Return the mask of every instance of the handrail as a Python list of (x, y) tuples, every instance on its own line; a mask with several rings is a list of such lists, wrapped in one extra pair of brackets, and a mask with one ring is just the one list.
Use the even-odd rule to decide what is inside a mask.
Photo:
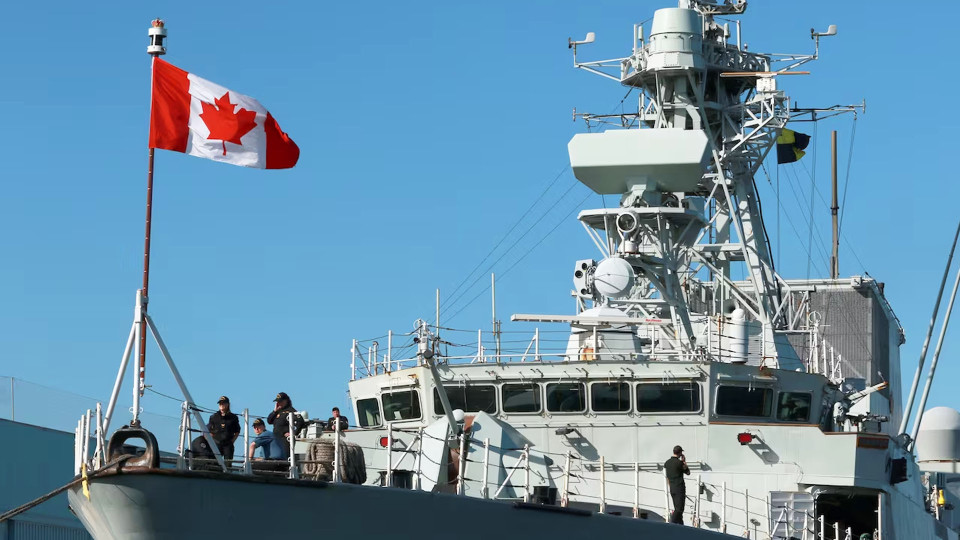
[[(596, 501), (600, 513), (605, 513), (610, 503), (632, 508), (634, 518), (641, 518), (643, 508), (660, 511), (661, 507), (642, 504), (654, 493), (662, 491), (664, 496), (663, 519), (669, 519), (671, 502), (666, 478), (660, 467), (646, 469), (641, 462), (628, 463), (608, 462), (604, 456), (589, 460), (568, 451), (564, 453), (538, 452), (564, 458), (562, 466), (554, 465), (550, 477), (562, 480), (559, 505), (564, 508), (569, 505), (572, 495), (582, 502)], [(827, 531), (832, 528), (833, 540), (840, 540), (840, 524), (826, 522), (824, 515), (813, 515), (806, 511), (794, 509), (790, 503), (784, 504), (775, 518), (769, 513), (772, 509), (768, 498), (751, 495), (748, 488), (740, 491), (728, 487), (726, 481), (716, 484), (703, 481), (701, 473), (691, 481), (696, 487), (692, 502), (690, 526), (707, 529), (701, 517), (708, 511), (720, 517), (719, 531), (731, 534), (738, 533), (747, 538), (756, 538), (759, 533), (757, 524), (767, 522), (767, 538), (771, 538), (777, 528), (785, 524), (788, 533), (797, 530), (797, 511), (803, 511), (802, 540), (827, 540)], [(467, 497), (466, 482), (481, 482), (479, 497), (498, 499), (519, 471), (523, 471), (522, 498), (526, 503), (532, 499), (531, 478), (531, 448), (529, 444), (519, 448), (497, 448), (501, 452), (519, 452), (519, 458), (509, 467), (502, 483), (490, 480), (489, 469), (500, 466), (490, 464), (490, 450), (496, 448), (487, 437), (481, 441), (466, 437), (461, 437), (456, 493)], [(77, 423), (75, 446), (75, 459), (78, 472), (84, 467), (92, 469), (105, 461), (102, 427), (102, 410), (99, 403), (95, 413), (87, 410)], [(395, 430), (387, 424), (387, 462), (384, 471), (385, 486), (393, 486), (394, 452), (415, 453), (415, 478), (411, 489), (419, 490), (424, 438), (435, 438), (425, 433), (422, 427), (415, 430)], [(193, 457), (186, 459), (192, 419), (185, 401), (182, 406), (179, 446), (176, 457), (164, 457), (160, 461), (173, 464), (179, 469), (192, 468), (198, 465), (219, 465), (219, 460)], [(296, 443), (315, 440), (296, 437), (294, 413), (288, 413), (288, 421), (291, 429), (289, 471), (259, 471), (255, 474), (284, 474), (291, 479), (299, 479), (301, 465), (324, 463), (316, 460), (298, 458), (295, 449)], [(248, 451), (249, 443), (249, 412), (246, 408), (243, 412), (244, 424), (244, 458), (224, 464), (224, 472), (245, 475), (254, 474)], [(333, 435), (334, 453), (332, 482), (342, 482), (340, 467), (343, 457), (340, 425), (336, 422)], [(483, 449), (483, 473), (473, 480), (467, 475), (468, 464), (478, 462), (467, 458), (471, 444)], [(607, 478), (607, 469), (633, 472), (633, 482), (616, 481)], [(394, 450), (394, 431), (415, 435), (404, 449)], [(622, 500), (607, 490), (612, 487), (621, 495), (628, 487), (633, 493), (632, 501)], [(591, 491), (573, 491), (572, 477), (580, 481), (578, 485), (590, 489), (595, 481), (598, 485)], [(709, 488), (720, 495), (710, 500), (700, 496), (703, 488)], [(96, 425), (93, 441), (96, 445), (91, 456), (91, 432), (95, 419)], [(847, 527), (845, 540), (852, 540), (852, 528)], [(732, 511), (734, 517), (743, 516), (744, 524), (730, 519)], [(495, 493), (490, 498), (489, 485), (497, 485)], [(379, 451), (383, 448), (360, 446), (365, 449)], [(731, 504), (743, 500), (742, 507)], [(374, 466), (367, 466), (373, 470), (382, 470)], [(663, 487), (653, 487), (662, 482)]]

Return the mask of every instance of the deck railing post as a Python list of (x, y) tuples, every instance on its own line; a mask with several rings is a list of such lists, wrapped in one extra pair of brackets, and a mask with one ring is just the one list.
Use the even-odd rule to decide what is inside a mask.
[(634, 495), (633, 518), (639, 518), (640, 490), (640, 467), (639, 462), (635, 462), (634, 465)]
[(412, 483), (412, 489), (419, 490), (421, 485), (421, 465), (423, 452), (424, 428), (420, 427), (418, 431), (417, 441), (418, 443), (418, 447), (416, 461), (416, 474), (413, 482)]
[(357, 339), (352, 340), (351, 353), (351, 381), (356, 380), (356, 355)]
[(561, 495), (561, 507), (567, 507), (569, 503), (569, 485), (571, 462), (572, 456), (569, 450), (566, 455), (563, 482), (563, 492)]
[(461, 433), (460, 448), (458, 462), (458, 473), (457, 494), (462, 496), (465, 492), (465, 483), (464, 479), (466, 464), (467, 442), (467, 433)]
[(670, 492), (669, 494), (668, 480), (666, 476), (666, 471), (664, 471), (663, 480), (664, 504), (665, 511), (664, 514), (664, 521), (669, 523), (670, 519), (671, 509)]
[(249, 437), (249, 409), (244, 407), (243, 414), (243, 419), (244, 423), (243, 430), (243, 474), (248, 475), (252, 473), (252, 464), (250, 460), (249, 451), (250, 442)]
[(539, 328), (535, 328), (535, 354), (534, 359), (537, 363), (541, 361), (540, 350), (540, 339)]
[(483, 470), (482, 481), (481, 496), (485, 499), (489, 498), (489, 489), (488, 485), (489, 469), (490, 445), (489, 438), (484, 438), (484, 451)]
[(694, 504), (692, 524), (695, 527), (700, 528), (700, 518), (701, 496), (702, 487), (703, 487), (701, 476), (699, 473), (696, 480), (697, 486), (695, 499)]
[(605, 460), (604, 456), (600, 456), (600, 498), (599, 513), (604, 514), (606, 513), (605, 492)]
[(297, 468), (295, 449), (296, 436), (295, 423), (295, 412), (289, 412), (287, 417), (288, 421), (289, 437), (289, 463), (290, 465), (289, 478), (294, 479), (299, 478), (299, 472)]
[(83, 443), (82, 450), (83, 448), (82, 462), (88, 464), (89, 469), (90, 458), (89, 453), (90, 430), (92, 415), (92, 411), (88, 408), (84, 417), (84, 424)]
[(94, 458), (96, 462), (95, 464), (97, 468), (101, 467), (105, 461), (104, 457), (105, 443), (105, 439), (103, 429), (103, 414), (102, 405), (99, 401), (96, 406), (96, 430), (97, 444)]
[(340, 424), (339, 419), (335, 419), (334, 424), (334, 457), (332, 465), (333, 469), (332, 476), (332, 482), (341, 482), (340, 469), (341, 456), (340, 455)]
[(839, 522), (835, 522), (833, 526), (834, 530), (834, 540), (838, 540), (840, 539), (839, 535), (840, 533)]
[(726, 534), (727, 530), (727, 486), (726, 481), (722, 482), (721, 505), (721, 532)]
[(387, 468), (385, 478), (385, 487), (392, 487), (392, 471), (393, 473), (392, 460), (393, 436), (392, 423), (388, 423), (387, 426)]
[(744, 490), (744, 496), (745, 528), (745, 538), (750, 539), (752, 537), (750, 533), (750, 525), (749, 498), (749, 492), (746, 487)]
[[(388, 367), (392, 367), (392, 348), (393, 334), (392, 330), (388, 330), (388, 343), (387, 348), (386, 359)], [(399, 365), (398, 368), (399, 370)]]
[(819, 531), (818, 535), (820, 540), (825, 540), (825, 532), (826, 528), (824, 515), (820, 515), (818, 518), (819, 526)]
[(525, 469), (524, 486), (524, 494), (523, 498), (524, 502), (530, 502), (530, 455), (529, 444), (524, 444), (524, 465)]

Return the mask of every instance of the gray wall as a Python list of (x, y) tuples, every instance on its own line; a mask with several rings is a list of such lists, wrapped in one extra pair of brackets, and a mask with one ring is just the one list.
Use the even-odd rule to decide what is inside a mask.
[[(69, 482), (74, 476), (72, 469), (73, 465), (74, 434), (0, 419), (0, 511), (4, 512), (28, 502)], [(0, 540), (19, 540), (36, 539), (69, 540), (90, 538), (80, 523), (69, 510), (66, 495), (60, 495), (0, 525)]]

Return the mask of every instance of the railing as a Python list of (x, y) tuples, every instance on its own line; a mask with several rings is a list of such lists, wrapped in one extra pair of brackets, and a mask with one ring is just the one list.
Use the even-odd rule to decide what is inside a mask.
[[(689, 526), (717, 531), (753, 539), (854, 540), (852, 528), (841, 529), (840, 523), (827, 523), (823, 517), (784, 505), (776, 516), (772, 516), (770, 499), (730, 488), (725, 481), (718, 484), (704, 481), (701, 473), (692, 479), (684, 517)], [(668, 483), (659, 463), (620, 463), (607, 461), (603, 455), (593, 461), (570, 453), (537, 452), (551, 458), (553, 463), (548, 469), (550, 483), (559, 483), (559, 506), (568, 507), (572, 502), (595, 505), (599, 513), (608, 513), (611, 505), (631, 510), (632, 518), (645, 519), (651, 511), (659, 513), (668, 521), (673, 510)], [(488, 437), (481, 441), (460, 436), (460, 450), (457, 465), (457, 475), (447, 490), (467, 497), (467, 483), (480, 483), (479, 498), (515, 500), (531, 501), (534, 494), (531, 479), (531, 447), (496, 448), (501, 456), (512, 455), (517, 459), (506, 470), (502, 481), (491, 481), (490, 470), (500, 471), (500, 467), (490, 463), (492, 446)], [(284, 464), (285, 470), (255, 468), (250, 455), (249, 410), (243, 410), (243, 459), (219, 460), (192, 456), (189, 452), (190, 433), (206, 431), (192, 428), (190, 410), (185, 402), (181, 419), (179, 444), (176, 457), (162, 457), (161, 463), (183, 470), (216, 468), (232, 474), (285, 476), (290, 479), (320, 479), (302, 476), (301, 468), (310, 465), (328, 465), (332, 467), (332, 482), (341, 482), (343, 435), (338, 421), (334, 423), (333, 441), (334, 451), (332, 463), (298, 457), (295, 443), (317, 440), (292, 437), (287, 441), (289, 456)], [(424, 439), (437, 439), (423, 430), (395, 429), (387, 423), (386, 446), (360, 448), (384, 453), (386, 459), (383, 468), (367, 464), (366, 469), (380, 472), (382, 487), (394, 487), (395, 473), (399, 470), (413, 474), (412, 490), (420, 490)], [(98, 402), (96, 410), (88, 410), (76, 424), (75, 464), (77, 473), (98, 469), (107, 462), (102, 408)], [(610, 471), (617, 472), (632, 471), (633, 481), (629, 483), (607, 478)], [(395, 460), (396, 453), (412, 456), (413, 470), (397, 468), (405, 459)], [(395, 448), (396, 433), (406, 434), (411, 441), (399, 449)], [(803, 512), (803, 527), (798, 530), (795, 525), (797, 512)], [(471, 449), (483, 456), (481, 460), (468, 458)], [(288, 415), (289, 426), (296, 425), (293, 412)], [(632, 500), (617, 498), (628, 492), (632, 493)], [(506, 487), (510, 487), (514, 497), (505, 496)], [(483, 467), (477, 479), (476, 463)], [(785, 531), (783, 535), (773, 535), (782, 527)], [(703, 465), (692, 461), (694, 470)], [(662, 497), (662, 503), (650, 503)], [(218, 457), (220, 451), (211, 447)], [(611, 488), (618, 494), (610, 496)]]
[[(633, 361), (641, 359), (694, 361), (712, 359), (737, 359), (743, 355), (729, 346), (733, 338), (724, 334), (722, 320), (712, 316), (697, 341), (705, 346), (691, 351), (683, 350), (673, 332), (656, 326), (650, 327), (643, 336), (653, 343), (640, 349), (611, 347), (603, 343), (603, 335), (587, 336), (587, 341), (596, 344), (599, 339), (600, 346), (590, 345), (574, 351), (568, 349), (570, 332), (566, 330), (554, 331), (543, 331), (538, 328), (531, 335), (526, 332), (504, 332), (490, 333), (486, 343), (484, 331), (477, 329), (475, 341), (457, 342), (436, 338), (439, 348), (435, 355), (437, 362), (448, 364), (503, 363), (509, 362), (528, 363), (545, 363), (581, 360), (598, 361)], [(396, 334), (390, 330), (386, 335), (387, 345), (385, 350), (381, 350), (379, 338), (365, 341), (353, 340), (351, 348), (351, 381), (425, 365), (413, 345), (394, 345), (396, 335), (409, 339), (414, 333)], [(747, 353), (765, 359), (768, 346), (762, 333), (758, 336), (751, 336), (744, 343)], [(470, 331), (441, 327), (443, 333), (475, 334)], [(505, 340), (501, 334), (510, 334)]]

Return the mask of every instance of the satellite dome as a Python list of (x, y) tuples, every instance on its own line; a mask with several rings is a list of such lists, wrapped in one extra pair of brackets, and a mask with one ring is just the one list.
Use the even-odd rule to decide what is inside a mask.
[(924, 412), (917, 437), (916, 448), (919, 461), (960, 461), (960, 412), (948, 407), (937, 407)]
[(619, 298), (627, 295), (634, 284), (635, 278), (635, 274), (632, 266), (625, 259), (615, 257), (605, 259), (598, 264), (594, 273), (594, 286), (597, 291), (604, 296), (610, 298)]

